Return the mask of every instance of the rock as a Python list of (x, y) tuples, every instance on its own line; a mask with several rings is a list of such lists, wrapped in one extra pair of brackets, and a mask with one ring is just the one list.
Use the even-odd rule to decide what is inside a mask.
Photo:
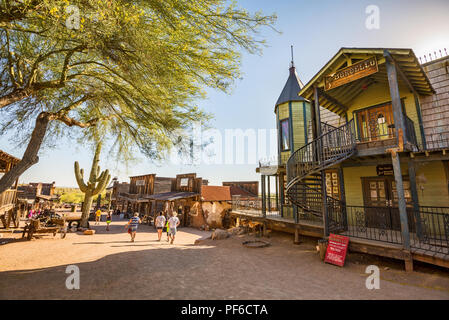
[(86, 230), (82, 233), (85, 235), (91, 235), (95, 234), (95, 230)]
[(220, 240), (228, 238), (230, 235), (226, 230), (216, 229), (212, 234), (212, 240)]

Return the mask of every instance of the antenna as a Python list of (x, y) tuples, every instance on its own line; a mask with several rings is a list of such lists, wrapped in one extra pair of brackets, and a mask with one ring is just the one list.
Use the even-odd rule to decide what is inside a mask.
[(293, 45), (291, 45), (291, 67), (294, 67), (294, 62), (293, 49)]

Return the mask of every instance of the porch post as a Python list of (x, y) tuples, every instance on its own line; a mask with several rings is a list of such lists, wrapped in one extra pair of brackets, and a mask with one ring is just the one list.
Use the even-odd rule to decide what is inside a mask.
[[(322, 202), (322, 209), (324, 228), (324, 238), (326, 238), (329, 234), (328, 209), (327, 204), (327, 196), (325, 176), (325, 172), (323, 169), (321, 172)], [(316, 85), (314, 88), (314, 116), (316, 132), (316, 137), (315, 135), (314, 140), (322, 134), (321, 129), (320, 111), (319, 100), (319, 93), (318, 88)], [(322, 147), (318, 140), (315, 144), (315, 152), (318, 164), (321, 162), (321, 158)]]
[(267, 204), (268, 202), (268, 210), (266, 211), (271, 212), (271, 191), (270, 184), (271, 176), (269, 175), (267, 175), (267, 187), (268, 199)]
[(345, 230), (347, 230), (348, 224), (347, 218), (347, 214), (346, 205), (347, 205), (346, 200), (345, 190), (344, 183), (344, 177), (343, 168), (340, 166), (338, 169), (339, 182), (340, 192), (340, 200), (342, 203), (343, 204), (342, 211), (343, 226)]
[(265, 175), (262, 174), (261, 177), (261, 183), (262, 199), (261, 198), (262, 204), (262, 214), (265, 219), (266, 215), (266, 211), (265, 194)]
[[(389, 59), (391, 59), (387, 50), (384, 54), (386, 61), (386, 66), (389, 85), (391, 99), (392, 101), (393, 116), (394, 120), (395, 132), (398, 143), (399, 145), (401, 140), (406, 145), (407, 140), (404, 117), (402, 110), (402, 105), (400, 97), (400, 93), (398, 83), (397, 71), (394, 62)], [(398, 147), (402, 149), (402, 145)]]
[(416, 172), (415, 163), (416, 162), (411, 159), (409, 159), (408, 165), (408, 169), (410, 184), (410, 189), (413, 203), (413, 207), (415, 220), (416, 232), (419, 239), (421, 239), (422, 235), (422, 228), (420, 215), (420, 211), (418, 195), (417, 187), (416, 182)]
[(407, 215), (406, 206), (405, 196), (403, 186), (403, 182), (401, 170), (399, 154), (393, 151), (391, 155), (392, 157), (392, 161), (394, 173), (396, 184), (396, 188), (398, 195), (398, 202), (400, 218), (402, 235), (404, 249), (408, 251), (410, 250), (410, 238)]
[(314, 116), (316, 117), (314, 117), (316, 128), (316, 137), (313, 138), (315, 139), (321, 135), (321, 126), (320, 115), (319, 98), (319, 94), (318, 87), (314, 87)]
[(324, 238), (326, 238), (329, 234), (329, 226), (328, 215), (327, 196), (326, 181), (326, 177), (325, 170), (321, 170), (322, 188), (322, 210), (323, 214), (324, 232)]
[(275, 182), (276, 198), (276, 211), (280, 212), (279, 211), (279, 174), (277, 173), (275, 177)]
[(284, 190), (284, 174), (282, 173), (279, 174), (279, 178), (278, 183), (279, 183), (280, 199), (280, 209), (279, 207), (281, 217), (283, 217), (283, 209), (285, 201), (284, 202), (285, 197)]

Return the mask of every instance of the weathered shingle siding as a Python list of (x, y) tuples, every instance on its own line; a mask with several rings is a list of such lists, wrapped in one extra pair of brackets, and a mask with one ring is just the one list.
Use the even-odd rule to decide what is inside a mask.
[(428, 63), (423, 67), (432, 85), (436, 92), (433, 96), (420, 97), (422, 112), (423, 126), (427, 141), (441, 138), (444, 139), (449, 139), (449, 57), (448, 57)]
[(345, 123), (345, 119), (340, 117), (339, 115), (322, 107), (320, 107), (320, 116), (321, 122), (326, 123), (333, 126), (337, 127), (344, 124)]

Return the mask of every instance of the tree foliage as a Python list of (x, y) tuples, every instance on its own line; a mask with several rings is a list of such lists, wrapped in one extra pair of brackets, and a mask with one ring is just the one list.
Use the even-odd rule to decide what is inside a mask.
[(266, 26), (272, 28), (276, 17), (257, 13), (251, 14), (232, 2), (221, 0), (138, 0), (134, 1), (120, 0), (33, 0), (11, 1), (1, 0), (0, 16), (0, 121), (2, 134), (14, 128), (31, 136), (21, 164), (0, 180), (0, 190), (16, 176), (38, 161), (37, 153), (45, 136), (47, 141), (69, 134), (91, 140), (112, 140), (115, 152), (120, 155), (130, 155), (130, 148), (137, 147), (150, 158), (157, 159), (173, 146), (185, 142), (185, 137), (179, 137), (179, 129), (186, 129), (195, 121), (206, 123), (210, 116), (195, 105), (196, 100), (205, 97), (205, 88), (212, 88), (229, 92), (234, 80), (240, 77), (240, 48), (252, 53), (259, 53), (264, 42), (259, 35), (260, 28)]

